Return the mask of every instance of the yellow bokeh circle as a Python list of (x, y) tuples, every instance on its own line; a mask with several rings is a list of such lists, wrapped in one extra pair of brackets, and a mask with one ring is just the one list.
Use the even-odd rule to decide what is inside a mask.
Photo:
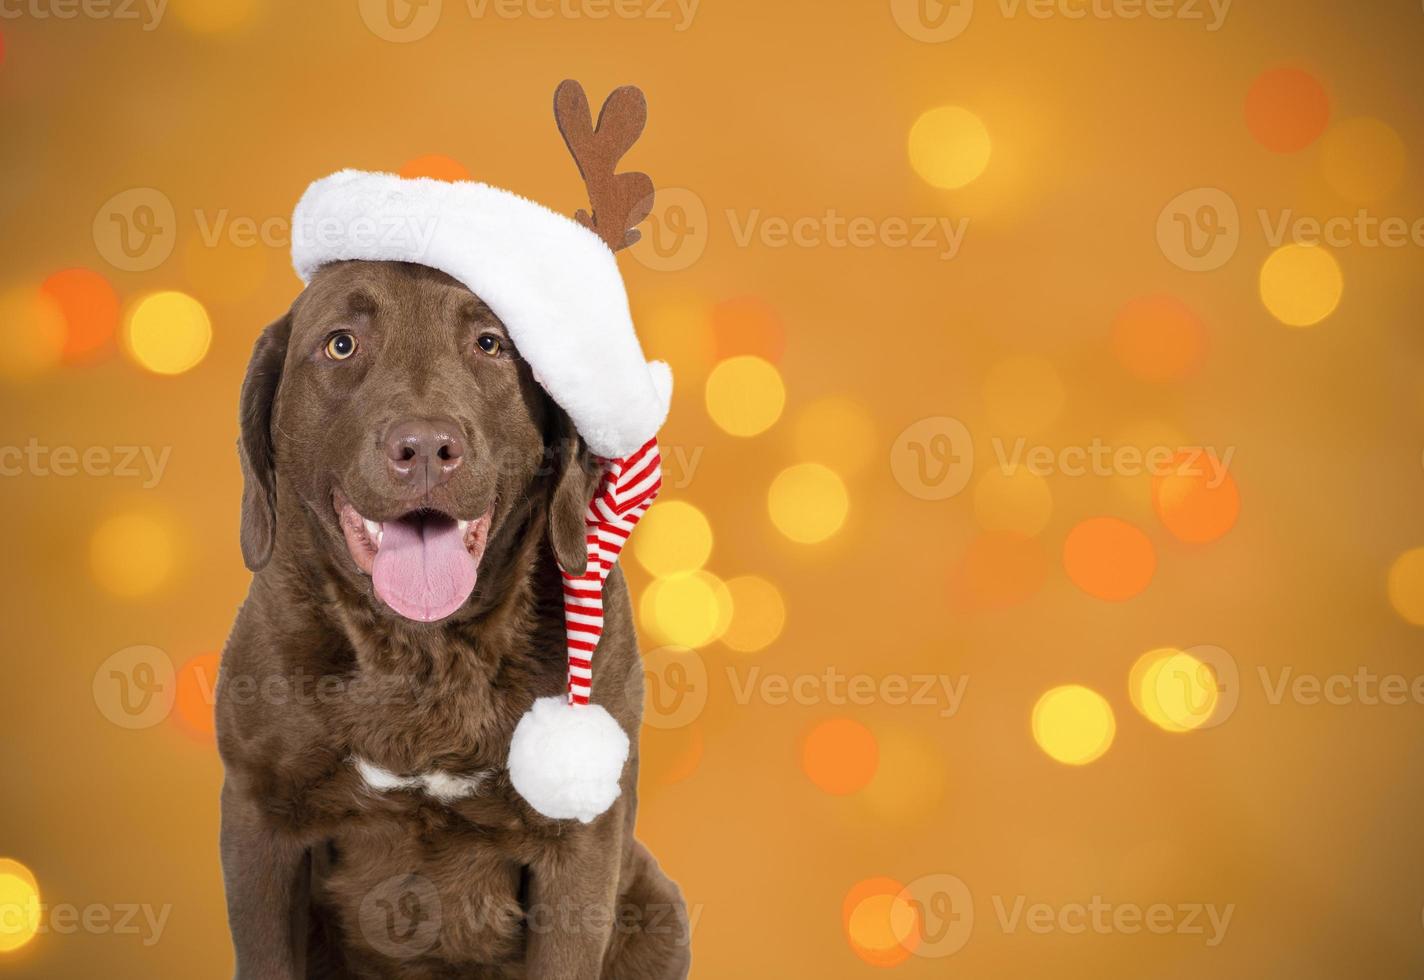
[(168, 581), (176, 564), (177, 545), (173, 531), (168, 522), (154, 513), (132, 512), (118, 515), (107, 520), (94, 531), (90, 544), (90, 567), (96, 582), (112, 594), (126, 598), (136, 598), (156, 592)]
[(1328, 317), (1339, 304), (1343, 290), (1343, 277), (1338, 262), (1328, 250), (1317, 245), (1291, 244), (1277, 249), (1266, 260), (1261, 269), (1259, 285), (1262, 301), (1271, 314), (1286, 325), (1301, 327), (1313, 325)]
[(855, 945), (873, 953), (879, 953), (894, 950), (911, 940), (916, 930), (918, 919), (917, 912), (906, 896), (883, 893), (869, 896), (861, 900), (851, 912), (847, 926), (850, 941)]
[(649, 631), (666, 643), (693, 649), (704, 646), (719, 639), (727, 630), (734, 616), (733, 599), (726, 585), (716, 575), (702, 570), (655, 579), (644, 591), (640, 606), (642, 622)]
[(731, 596), (733, 611), (732, 620), (722, 638), (724, 644), (734, 650), (745, 653), (755, 652), (770, 646), (780, 635), (784, 627), (786, 616), (784, 599), (775, 585), (763, 578), (752, 574), (729, 579), (725, 584)]
[(235, 30), (244, 26), (250, 21), (260, 5), (260, 0), (169, 0), (173, 10), (185, 27), (197, 34), (215, 34)]
[(59, 363), (65, 343), (67, 326), (62, 309), (54, 298), (37, 288), (15, 287), (0, 293), (0, 378), (23, 379), (40, 374)]
[(1424, 547), (1411, 549), (1399, 556), (1391, 566), (1388, 576), (1388, 591), (1390, 602), (1398, 614), (1411, 624), (1424, 626)]
[(38, 883), (32, 872), (24, 865), (11, 859), (0, 859), (0, 953), (13, 952), (30, 942), (39, 931), (42, 913)]
[(796, 419), (793, 432), (794, 447), (797, 457), (822, 461), (845, 473), (854, 473), (862, 469), (876, 457), (878, 449), (874, 424), (869, 414), (861, 404), (844, 397), (833, 396), (816, 400), (802, 410)]
[(786, 394), (780, 374), (772, 364), (760, 357), (745, 355), (728, 358), (717, 364), (709, 374), (705, 389), (705, 402), (710, 417), (720, 428), (734, 436), (749, 437), (761, 434), (778, 421), (784, 409)]
[(129, 311), (123, 333), (124, 348), (131, 358), (141, 366), (157, 374), (174, 375), (188, 371), (202, 361), (208, 351), (212, 337), (211, 325), (206, 311), (200, 302), (184, 293), (166, 290), (146, 296)]
[(711, 526), (704, 514), (695, 506), (683, 500), (660, 501), (648, 511), (631, 539), (634, 556), (642, 566), (655, 576), (668, 576), (697, 570), (705, 564), (711, 553), (713, 538)]
[(1019, 466), (1006, 469), (998, 467), (989, 470), (979, 479), (974, 491), (974, 511), (977, 522), (985, 531), (1012, 531), (1029, 536), (1035, 536), (1043, 530), (1051, 517), (1053, 506), (1052, 496), (1045, 479), (1024, 467)]
[(981, 175), (987, 167), (991, 153), (991, 141), (984, 123), (973, 113), (959, 106), (942, 106), (927, 111), (918, 118), (910, 131), (908, 148), (911, 164), (920, 177), (933, 186), (944, 189), (956, 189), (969, 184)]
[(1353, 203), (1372, 202), (1385, 197), (1398, 187), (1405, 173), (1406, 159), (1404, 143), (1394, 129), (1380, 120), (1366, 117), (1344, 120), (1327, 131), (1321, 146), (1321, 164), (1326, 180), (1337, 193)]
[(1206, 663), (1187, 652), (1172, 647), (1148, 651), (1136, 661), (1129, 675), (1129, 691), (1133, 704), (1144, 717), (1166, 731), (1180, 733), (1200, 728), (1210, 721), (1219, 704), (1219, 688), (1215, 673)]
[(1102, 756), (1109, 749), (1115, 734), (1115, 719), (1110, 705), (1099, 693), (1080, 685), (1066, 685), (1051, 689), (1040, 698), (1032, 710), (1032, 730), (1034, 739), (1042, 750), (1055, 760), (1068, 765), (1085, 765)]
[(796, 543), (809, 544), (821, 542), (835, 534), (843, 525), (849, 509), (849, 496), (844, 483), (834, 471), (819, 463), (803, 463), (787, 467), (774, 478), (768, 494), (768, 506), (772, 522), (782, 534)]

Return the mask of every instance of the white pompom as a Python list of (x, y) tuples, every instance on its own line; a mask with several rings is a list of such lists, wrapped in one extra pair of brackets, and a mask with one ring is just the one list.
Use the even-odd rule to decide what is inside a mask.
[(507, 768), (514, 788), (537, 812), (554, 819), (577, 819), (586, 824), (607, 810), (621, 793), (620, 780), (630, 745), (627, 734), (601, 705), (571, 705), (563, 695), (536, 699), (530, 711), (522, 717), (512, 736)]

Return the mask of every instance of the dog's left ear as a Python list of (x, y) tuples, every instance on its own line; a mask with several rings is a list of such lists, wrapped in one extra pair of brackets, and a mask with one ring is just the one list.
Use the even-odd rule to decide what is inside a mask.
[(557, 560), (564, 571), (575, 577), (583, 575), (587, 568), (587, 512), (602, 473), (601, 461), (593, 455), (562, 410), (556, 408), (560, 421), (555, 425), (556, 435), (548, 446), (553, 465), (554, 484), (548, 521), (550, 542)]
[(270, 560), (275, 540), (276, 498), (274, 448), (271, 432), (273, 406), (283, 371), (291, 329), (291, 317), (289, 313), (265, 329), (256, 342), (241, 391), (239, 452), (244, 480), (241, 514), (240, 541), (244, 562), (249, 570), (259, 572)]

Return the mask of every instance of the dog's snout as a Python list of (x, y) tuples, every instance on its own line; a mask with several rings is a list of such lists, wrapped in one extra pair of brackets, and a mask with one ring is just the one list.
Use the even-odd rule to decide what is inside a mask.
[(462, 463), (466, 447), (464, 438), (457, 423), (449, 419), (413, 419), (395, 423), (386, 433), (385, 448), (391, 472), (402, 482), (411, 484), (414, 488), (427, 491), (445, 482)]

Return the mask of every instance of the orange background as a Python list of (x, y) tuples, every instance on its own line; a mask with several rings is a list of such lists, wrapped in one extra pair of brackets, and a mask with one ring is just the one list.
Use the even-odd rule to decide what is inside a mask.
[[(1233, 3), (1217, 31), (1205, 20), (1124, 16), (1123, 6), (1067, 0), (1046, 18), (980, 0), (959, 36), (925, 41), (937, 12), (962, 17), (966, 5), (705, 0), (682, 31), (679, 15), (594, 18), (572, 0), (550, 17), (481, 15), (449, 0), (423, 38), (391, 40), (373, 3), (173, 0), (153, 31), (130, 19), (40, 17), (54, 2), (25, 0), (0, 21), (4, 239), (0, 446), (172, 448), (157, 486), (124, 475), (5, 475), (1, 853), (32, 870), (46, 905), (172, 907), (162, 938), (50, 929), (0, 959), (0, 977), (231, 976), (216, 839), (221, 768), (210, 737), (208, 677), (248, 582), (237, 548), (236, 395), (252, 340), (299, 292), (282, 236), (252, 246), (204, 235), (221, 217), (283, 222), (308, 181), (342, 167), (461, 171), (570, 212), (584, 201), (549, 111), (558, 80), (579, 77), (595, 100), (628, 81), (649, 93), (650, 129), (626, 162), (668, 189), (651, 239), (622, 261), (648, 353), (673, 360), (678, 388), (663, 443), (699, 460), (665, 495), (705, 514), (714, 535), (703, 584), (759, 575), (784, 599), (785, 626), (773, 643), (744, 653), (717, 639), (648, 658), (653, 680), (694, 699), (649, 706), (639, 828), (694, 909), (694, 976), (1390, 977), (1424, 970), (1420, 769), (1424, 706), (1269, 696), (1280, 675), (1424, 675), (1421, 485), (1420, 241), (1390, 248), (1352, 239), (1325, 246), (1344, 284), (1337, 301), (1296, 250), (1272, 280), (1269, 216), (1421, 218), (1420, 5)], [(993, 446), (1210, 446), (1230, 457), (1232, 495), (1124, 472), (1003, 480)], [(997, 908), (1093, 902), (1233, 907), (1225, 937), (1012, 927)], [(212, 321), (207, 357), (175, 377), (146, 371), (120, 342), (136, 303), (157, 289), (193, 296)], [(1217, 713), (1176, 731), (1134, 706), (1130, 669), (1148, 650), (1210, 647)], [(911, 127), (939, 105), (968, 109), (988, 133), (988, 164), (962, 188), (932, 187), (909, 154)], [(705, 384), (716, 363), (749, 354), (769, 362), (786, 391), (785, 409), (759, 435), (732, 436), (710, 416)], [(146, 187), (173, 206), (172, 254), (135, 272), (116, 267), (102, 217), (107, 200)], [(107, 658), (133, 645), (156, 646), (174, 667), (175, 707), (144, 728), (116, 725)], [(1203, 187), (1235, 203), (1234, 251), (1212, 269), (1189, 271), (1169, 202)], [(768, 509), (768, 489), (783, 469), (821, 463), (846, 492), (846, 517), (812, 485), (804, 507), (831, 532), (815, 544), (790, 540)], [(1083, 685), (1104, 699), (1116, 734), (1082, 766), (1049, 755), (1103, 716), (1031, 723), (1038, 699), (1060, 685)], [(833, 213), (880, 227), (869, 247), (738, 238), (747, 224)], [(824, 678), (827, 668), (872, 678), (876, 693), (854, 705), (803, 679), (801, 697), (738, 696), (765, 677)], [(954, 257), (894, 241), (885, 220), (968, 220)], [(884, 680), (967, 676), (962, 706), (899, 704)], [(690, 600), (643, 610), (649, 652), (703, 611)], [(1271, 311), (1324, 289), (1319, 323), (1290, 327)], [(954, 443), (950, 476), (925, 470), (937, 435)], [(636, 597), (659, 584), (636, 556), (624, 560)], [(748, 406), (774, 402), (775, 381), (744, 394)], [(964, 491), (933, 500), (941, 479), (964, 480)]]

